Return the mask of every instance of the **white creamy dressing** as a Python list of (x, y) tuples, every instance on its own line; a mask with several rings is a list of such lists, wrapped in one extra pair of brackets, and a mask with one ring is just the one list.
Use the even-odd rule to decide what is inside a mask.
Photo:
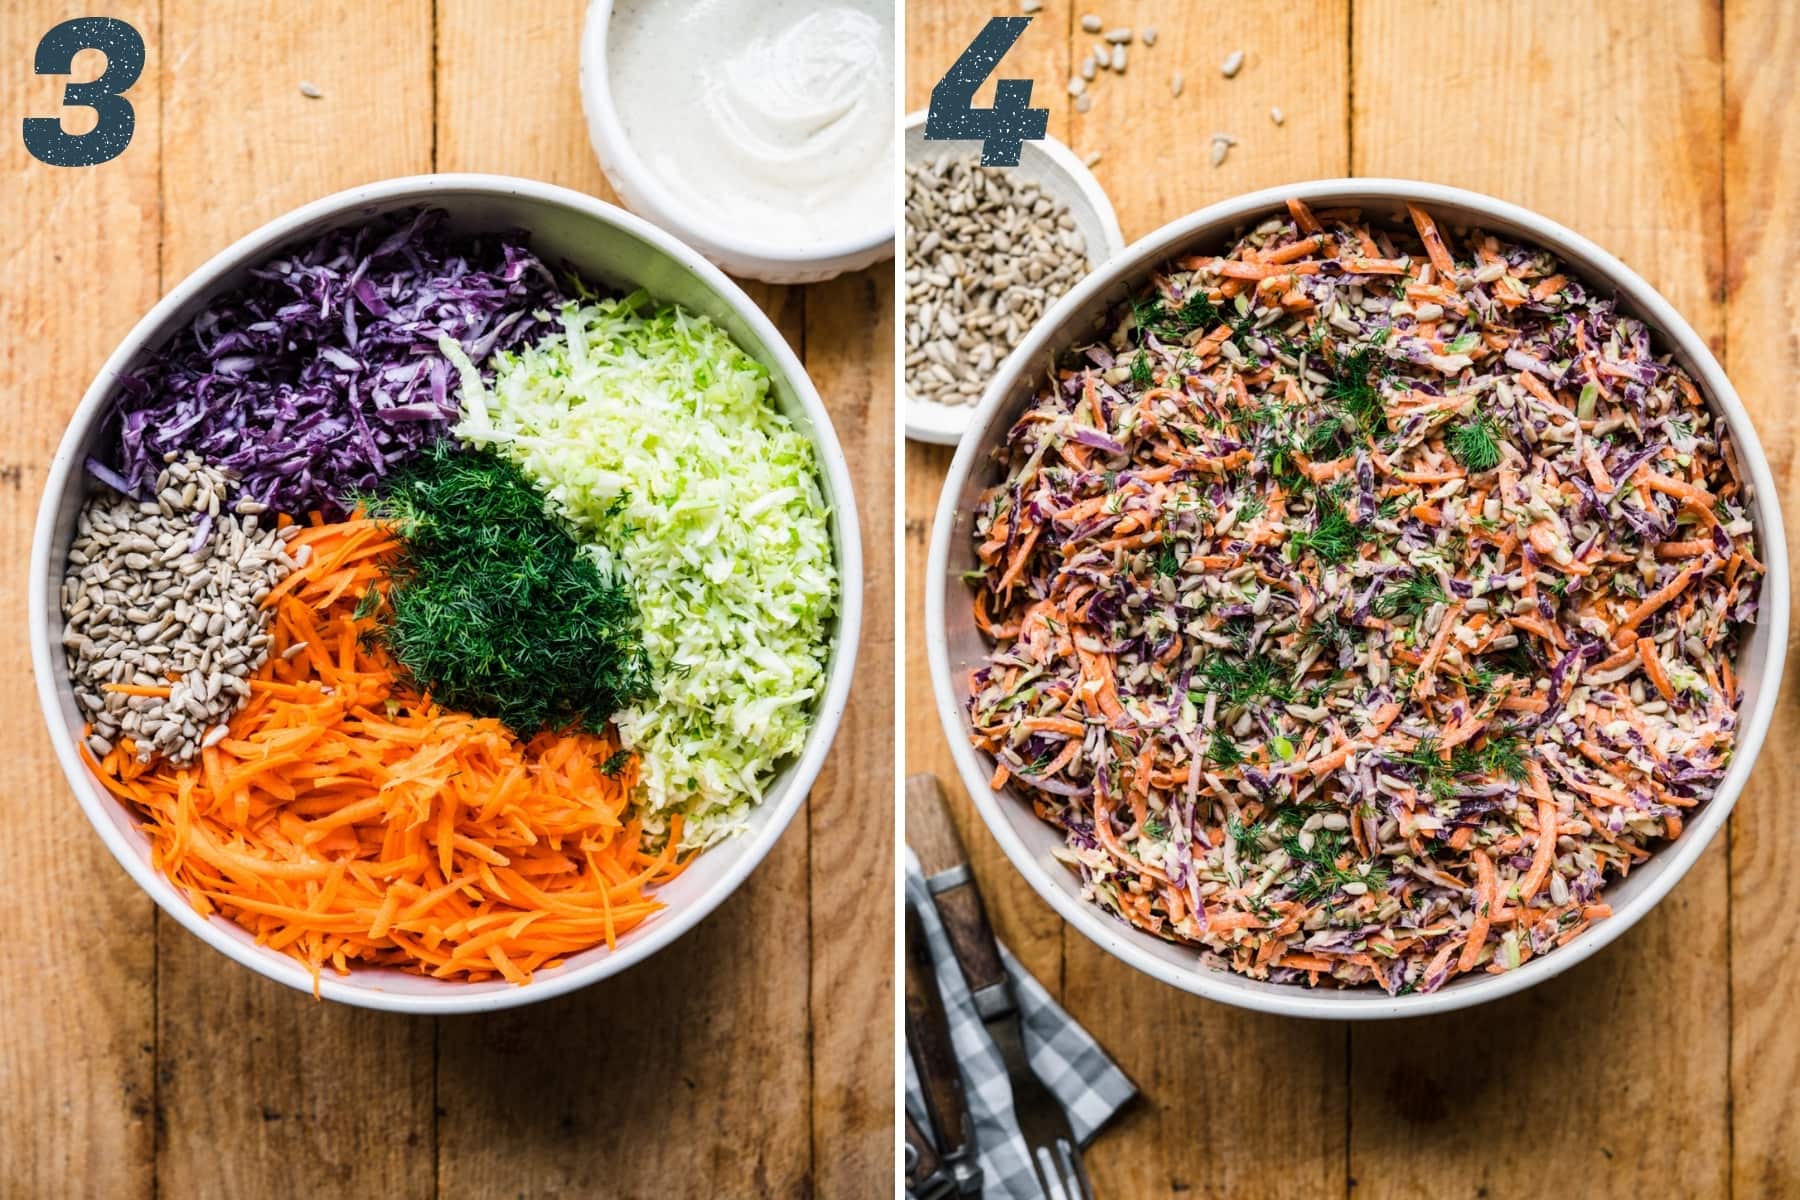
[(875, 237), (892, 225), (894, 142), (894, 0), (618, 0), (608, 30), (608, 67), (614, 104), (633, 149), (670, 192), (700, 220), (739, 238), (798, 249)]

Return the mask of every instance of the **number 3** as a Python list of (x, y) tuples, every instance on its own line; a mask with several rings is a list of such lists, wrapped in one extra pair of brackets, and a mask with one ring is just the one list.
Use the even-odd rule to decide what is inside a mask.
[(86, 134), (76, 135), (65, 132), (58, 117), (27, 117), (23, 123), (24, 143), (32, 156), (49, 165), (70, 167), (98, 165), (119, 156), (127, 148), (135, 129), (135, 111), (122, 94), (138, 80), (145, 62), (145, 44), (134, 27), (119, 19), (90, 17), (68, 20), (48, 30), (37, 46), (34, 71), (40, 75), (69, 75), (75, 55), (83, 49), (99, 49), (106, 57), (106, 70), (92, 82), (72, 82), (64, 85), (63, 106), (92, 108), (98, 116), (98, 125)]

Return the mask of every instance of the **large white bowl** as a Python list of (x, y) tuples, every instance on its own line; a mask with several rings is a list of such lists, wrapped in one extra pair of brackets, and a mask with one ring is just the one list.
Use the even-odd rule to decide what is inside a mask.
[[(936, 517), (925, 578), (925, 625), (934, 695), (961, 777), (987, 825), (1019, 872), (1075, 928), (1130, 966), (1178, 988), (1243, 1008), (1304, 1017), (1370, 1019), (1421, 1015), (1463, 1008), (1518, 992), (1574, 966), (1628, 930), (1674, 887), (1723, 826), (1753, 767), (1775, 709), (1787, 642), (1789, 596), (1786, 550), (1775, 482), (1745, 409), (1705, 343), (1667, 301), (1623, 263), (1582, 236), (1521, 207), (1466, 190), (1414, 181), (1352, 178), (1315, 181), (1255, 192), (1205, 208), (1145, 236), (1071, 291), (1033, 328), (990, 385), (952, 464)], [(1078, 896), (1078, 881), (1050, 855), (1064, 840), (1013, 789), (991, 790), (992, 760), (971, 746), (960, 678), (985, 652), (959, 572), (976, 566), (968, 532), (977, 494), (993, 480), (992, 452), (1032, 395), (1044, 359), (1096, 334), (1102, 315), (1145, 283), (1154, 267), (1183, 252), (1214, 252), (1226, 246), (1237, 230), (1284, 208), (1287, 197), (1300, 197), (1316, 207), (1359, 205), (1368, 209), (1397, 210), (1408, 200), (1426, 206), (1441, 223), (1472, 224), (1552, 249), (1587, 280), (1614, 290), (1623, 309), (1645, 320), (1655, 330), (1658, 351), (1669, 351), (1691, 373), (1733, 434), (1741, 466), (1755, 492), (1753, 517), (1765, 566), (1758, 619), (1741, 652), (1738, 671), (1744, 690), (1737, 749), (1715, 798), (1696, 813), (1683, 835), (1604, 893), (1615, 915), (1595, 923), (1570, 943), (1503, 974), (1463, 976), (1434, 993), (1391, 997), (1376, 989), (1335, 989), (1263, 982), (1202, 967), (1193, 951), (1120, 924)]]
[[(610, 183), (627, 206), (699, 249), (706, 257), (734, 275), (780, 284), (816, 283), (893, 257), (895, 227), (892, 213), (866, 233), (801, 250), (761, 238), (737, 228), (727, 228), (695, 211), (664, 184), (629, 140), (614, 103), (608, 67), (608, 40), (614, 0), (589, 0), (580, 46), (580, 90), (591, 144)], [(677, 70), (670, 77), (670, 104), (676, 91), (692, 82)]]
[(848, 698), (860, 631), (862, 563), (859, 530), (850, 474), (828, 415), (799, 361), (770, 320), (739, 288), (695, 251), (637, 217), (581, 193), (523, 179), (477, 174), (440, 174), (393, 179), (337, 193), (294, 210), (232, 244), (177, 285), (131, 330), (85, 394), (51, 463), (38, 517), (29, 569), (29, 632), (40, 700), (58, 758), (84, 812), (120, 864), (164, 911), (211, 946), (265, 976), (305, 992), (313, 988), (310, 973), (287, 955), (256, 945), (251, 935), (224, 917), (203, 918), (149, 860), (150, 843), (132, 816), (93, 776), (76, 749), (81, 724), (60, 646), (59, 588), (78, 510), (91, 487), (83, 467), (119, 378), (221, 293), (245, 280), (247, 271), (286, 245), (396, 209), (429, 206), (446, 209), (453, 229), (489, 231), (526, 230), (533, 248), (551, 267), (571, 266), (594, 285), (637, 288), (710, 317), (770, 371), (776, 402), (814, 442), (824, 478), (842, 594), (828, 662), (828, 681), (802, 752), (781, 771), (741, 836), (707, 850), (687, 870), (656, 893), (667, 909), (619, 939), (616, 951), (598, 947), (534, 975), (528, 984), (458, 982), (425, 978), (393, 969), (359, 968), (343, 978), (327, 970), (320, 985), (323, 997), (365, 1007), (419, 1013), (488, 1011), (548, 999), (620, 972), (673, 942), (725, 900), (765, 856), (800, 808), (824, 761)]
[[(1125, 241), (1110, 199), (1088, 167), (1063, 142), (1049, 136), (1022, 143), (1019, 165), (1009, 170), (1038, 185), (1042, 193), (1066, 205), (1086, 243), (1090, 270), (1096, 269), (1124, 249)], [(951, 405), (914, 396), (908, 387), (905, 399), (905, 433), (910, 440), (949, 445), (956, 445), (970, 427), (976, 410), (974, 405)], [(924, 128), (927, 112), (921, 109), (908, 116), (905, 125), (905, 160), (909, 164), (947, 155), (979, 154), (983, 143), (972, 140), (926, 140)]]

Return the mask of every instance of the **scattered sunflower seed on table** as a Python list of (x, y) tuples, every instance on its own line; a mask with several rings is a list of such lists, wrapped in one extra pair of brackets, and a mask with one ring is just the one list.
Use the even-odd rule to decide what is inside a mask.
[(260, 602), (294, 567), (284, 548), (290, 532), (258, 526), (254, 501), (226, 507), (229, 476), (191, 456), (164, 466), (151, 499), (141, 501), (109, 490), (91, 496), (80, 512), (60, 594), (65, 624), (62, 641), (77, 703), (88, 725), (87, 746), (99, 758), (109, 753), (122, 737), (131, 737), (143, 762), (158, 754), (183, 765), (225, 736), (227, 720), (250, 695), (249, 679), (267, 658), (270, 640)]
[(1088, 271), (1088, 246), (1067, 206), (1012, 170), (982, 167), (975, 156), (943, 156), (907, 165), (906, 220), (906, 374), (909, 393), (916, 398), (948, 404), (974, 404), (995, 368), (1045, 310)]

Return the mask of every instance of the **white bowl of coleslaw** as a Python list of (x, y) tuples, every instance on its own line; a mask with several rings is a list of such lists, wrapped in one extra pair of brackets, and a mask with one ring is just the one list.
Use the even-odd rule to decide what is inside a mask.
[[(1788, 571), (1777, 488), (1749, 416), (1704, 340), (1643, 278), (1585, 237), (1516, 205), (1457, 188), (1404, 180), (1335, 178), (1264, 190), (1222, 202), (1170, 223), (1127, 248), (1065, 296), (1032, 330), (991, 382), (953, 461), (934, 524), (924, 582), (927, 641), (934, 695), (958, 770), (981, 815), (1013, 864), (1037, 892), (1080, 932), (1132, 967), (1182, 990), (1252, 1010), (1314, 1018), (1381, 1019), (1450, 1011), (1510, 995), (1573, 967), (1625, 932), (1667, 895), (1723, 827), (1752, 770), (1774, 714), (1785, 656), (1788, 622)], [(1205, 966), (1195, 949), (1129, 926), (1082, 896), (1081, 879), (1055, 855), (1065, 842), (1063, 831), (1038, 817), (1025, 794), (1010, 782), (994, 789), (995, 759), (972, 744), (967, 681), (990, 651), (977, 625), (964, 572), (978, 566), (971, 532), (980, 493), (996, 481), (994, 454), (1041, 384), (1044, 362), (1091, 338), (1106, 315), (1144, 286), (1155, 268), (1183, 254), (1219, 254), (1238, 232), (1283, 209), (1291, 197), (1317, 208), (1357, 207), (1385, 213), (1418, 204), (1446, 224), (1472, 226), (1550, 251), (1594, 290), (1615, 295), (1620, 312), (1640, 319), (1651, 329), (1656, 349), (1684, 368), (1731, 436), (1741, 477), (1752, 494), (1745, 503), (1764, 565), (1754, 620), (1739, 645), (1735, 671), (1742, 690), (1734, 749), (1709, 802), (1688, 812), (1685, 829), (1603, 891), (1612, 916), (1594, 921), (1560, 946), (1498, 973), (1466, 973), (1433, 990), (1391, 993), (1374, 986), (1340, 988), (1263, 980)]]

